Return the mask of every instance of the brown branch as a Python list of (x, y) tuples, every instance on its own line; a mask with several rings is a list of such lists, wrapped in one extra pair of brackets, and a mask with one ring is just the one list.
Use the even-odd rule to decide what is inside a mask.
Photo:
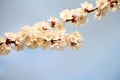
[(99, 8), (97, 7), (91, 10), (85, 9), (83, 10), (88, 13), (89, 13), (93, 12)]
[(72, 15), (72, 19), (66, 19), (66, 22), (72, 21), (70, 22), (76, 22), (75, 18), (78, 16)]
[(15, 43), (16, 41), (11, 41), (11, 40), (7, 38), (5, 43), (6, 45), (11, 44), (15, 44), (16, 45), (16, 43)]

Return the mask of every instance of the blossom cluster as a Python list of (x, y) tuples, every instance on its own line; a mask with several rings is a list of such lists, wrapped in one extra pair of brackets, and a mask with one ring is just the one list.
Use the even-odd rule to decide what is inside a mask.
[[(65, 24), (61, 22), (57, 22), (57, 26), (56, 24), (54, 31), (48, 23), (43, 21), (44, 22), (39, 22), (34, 24), (33, 27), (31, 27), (27, 25), (22, 28), (17, 34), (10, 32), (5, 33), (6, 37), (6, 42), (1, 36), (0, 39), (0, 43), (3, 43), (0, 46), (0, 51), (1, 55), (3, 54), (7, 54), (9, 53), (11, 48), (18, 51), (23, 50), (25, 46), (26, 46), (31, 49), (39, 48), (40, 47), (44, 49), (49, 48), (59, 50), (65, 49), (63, 48), (69, 46), (72, 48), (70, 49), (75, 49), (81, 47), (82, 43), (83, 40), (81, 35), (80, 33), (76, 31), (75, 33), (67, 34), (65, 32)], [(12, 43), (15, 45), (10, 45), (10, 43)]]
[[(24, 49), (24, 47), (27, 47), (31, 49), (39, 48), (39, 47), (44, 49), (48, 48), (56, 50), (63, 50), (65, 47), (70, 46), (71, 49), (77, 49), (80, 47), (81, 47), (83, 40), (82, 35), (77, 31), (73, 33), (69, 34), (66, 33), (66, 30), (65, 23), (70, 22), (76, 25), (76, 26), (80, 26), (88, 22), (88, 14), (92, 12), (94, 12), (95, 16), (95, 18), (100, 19), (104, 16), (105, 16), (108, 11), (116, 11), (119, 7), (120, 9), (120, 0), (96, 0), (96, 8), (95, 6), (94, 8), (92, 4), (87, 2), (81, 3), (81, 7), (80, 7), (76, 9), (68, 10), (70, 9), (63, 10), (60, 14), (60, 19), (54, 17), (50, 17), (49, 22), (44, 22), (44, 21), (36, 23), (31, 27), (32, 26), (25, 25), (18, 33), (14, 33), (10, 32), (5, 33), (6, 37), (6, 39), (2, 39), (4, 38), (0, 37), (0, 55), (4, 55), (10, 53), (11, 48), (15, 50), (19, 51)], [(13, 44), (15, 45), (12, 45)]]

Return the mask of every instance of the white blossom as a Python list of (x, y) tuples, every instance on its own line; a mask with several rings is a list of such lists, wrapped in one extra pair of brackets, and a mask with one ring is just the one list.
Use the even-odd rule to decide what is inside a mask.
[(73, 15), (73, 11), (71, 11), (67, 9), (65, 10), (63, 10), (60, 14), (60, 18), (66, 21), (68, 19), (72, 19), (74, 17), (72, 17)]
[(40, 32), (44, 34), (44, 33), (48, 32), (52, 29), (48, 23), (43, 21), (41, 22), (36, 23), (33, 25), (33, 29), (35, 29), (35, 30)]
[(101, 19), (102, 17), (106, 15), (106, 14), (110, 9), (110, 4), (109, 6), (110, 2), (107, 0), (96, 0), (97, 10), (95, 12), (95, 18)]
[(29, 26), (25, 26), (21, 31), (20, 33), (22, 36), (25, 44), (28, 48), (32, 49), (37, 48), (37, 38), (33, 28)]
[(55, 32), (62, 34), (64, 34), (66, 30), (65, 27), (65, 22), (61, 21), (60, 21), (56, 23), (55, 28), (56, 29)]
[(41, 36), (40, 35), (37, 39), (37, 41), (38, 47), (42, 47), (42, 46), (44, 42), (44, 38)]
[(0, 43), (4, 43), (5, 42), (4, 38), (0, 36)]
[(44, 49), (46, 49), (50, 47), (50, 41), (48, 41), (44, 39), (43, 39), (41, 43), (42, 43), (41, 47)]
[(79, 26), (84, 24), (88, 21), (88, 17), (86, 12), (82, 9), (80, 8), (78, 8), (76, 9), (77, 15), (76, 19), (75, 17), (76, 23), (75, 24)]
[(16, 39), (16, 34), (11, 32), (9, 32), (5, 33), (5, 34), (8, 40), (9, 38), (11, 41), (15, 41)]
[(23, 50), (25, 45), (21, 43), (22, 44), (19, 43), (17, 44), (12, 48), (17, 51)]
[(51, 49), (62, 50), (68, 45), (67, 41), (66, 40), (66, 36), (67, 38), (66, 34), (61, 34), (57, 33), (59, 34), (57, 35), (54, 34), (51, 44)]
[(109, 6), (107, 6), (102, 9), (98, 8), (95, 12), (95, 18), (98, 18), (99, 20), (103, 18), (101, 17), (104, 17), (109, 10)]
[(96, 4), (98, 8), (99, 7), (101, 9), (106, 8), (104, 7), (108, 6), (109, 3), (108, 0), (96, 0)]
[(8, 55), (6, 54), (10, 53), (10, 49), (11, 49), (10, 45), (6, 45), (4, 42), (1, 46), (0, 44), (0, 55)]
[(77, 17), (76, 17), (75, 21), (76, 19), (76, 24), (79, 26), (85, 24), (87, 21), (88, 23), (88, 17), (83, 15), (81, 15)]
[(83, 39), (80, 33), (78, 32), (74, 32), (76, 33), (70, 34), (69, 40), (70, 38), (70, 44), (72, 49), (76, 49), (80, 47), (81, 47), (83, 40)]
[(81, 5), (82, 9), (86, 9), (90, 10), (93, 9), (93, 5), (91, 3), (85, 2), (83, 3), (81, 3)]
[(50, 15), (50, 19), (47, 20), (50, 21), (51, 23), (51, 21), (55, 22), (59, 21), (59, 19), (55, 17), (51, 17)]
[(58, 18), (52, 17), (50, 15), (50, 19), (47, 20), (52, 24), (50, 25), (53, 29), (54, 28), (56, 24), (59, 20)]

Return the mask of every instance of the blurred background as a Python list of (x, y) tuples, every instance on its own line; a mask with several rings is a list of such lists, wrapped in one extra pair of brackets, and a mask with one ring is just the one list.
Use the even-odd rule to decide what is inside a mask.
[[(83, 26), (79, 27), (74, 27), (73, 25), (67, 24), (67, 33), (71, 33), (77, 31), (81, 32), (82, 36), (83, 34), (84, 42), (82, 48), (77, 50), (69, 50), (68, 48), (63, 50), (64, 51), (43, 50), (41, 48), (33, 50), (27, 49), (26, 47), (23, 51), (17, 52), (12, 50), (10, 54), (6, 56), (0, 56), (0, 80), (120, 80), (120, 10), (115, 11), (117, 12), (109, 12), (101, 21), (94, 19), (94, 15), (92, 14), (89, 15), (89, 22)], [(67, 9), (74, 9), (80, 7), (80, 3), (84, 2), (84, 0), (32, 0), (0, 0), (0, 35), (3, 36), (5, 32), (16, 32), (16, 33), (25, 25), (31, 25), (31, 26), (36, 22), (43, 21), (47, 21), (50, 16), (59, 17), (59, 14), (62, 10)], [(89, 2), (93, 3), (95, 7), (95, 0), (86, 0)]]

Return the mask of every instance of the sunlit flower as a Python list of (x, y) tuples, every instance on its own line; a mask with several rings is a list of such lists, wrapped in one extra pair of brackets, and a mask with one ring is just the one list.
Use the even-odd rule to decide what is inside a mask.
[(11, 39), (9, 40), (14, 41), (16, 40), (16, 34), (11, 32), (6, 32), (8, 33), (5, 33), (7, 39)]
[(45, 33), (44, 36), (41, 37), (47, 41), (51, 41), (52, 37), (55, 33), (51, 31), (49, 33)]
[(56, 22), (60, 19), (53, 17), (50, 16), (50, 19), (47, 20), (51, 22), (52, 21)]
[(51, 42), (51, 49), (59, 50), (63, 50), (67, 45), (66, 40), (66, 35), (64, 34), (65, 35), (60, 34), (58, 35), (54, 35), (54, 36)]
[(51, 17), (51, 15), (49, 20), (48, 18), (48, 21), (52, 22), (56, 22), (55, 23), (59, 21), (59, 19), (54, 17)]
[(21, 31), (19, 34), (21, 34), (21, 35), (23, 38), (25, 44), (28, 48), (33, 49), (38, 47), (37, 42), (37, 37), (33, 28), (29, 26), (25, 26)]
[(72, 16), (74, 15), (74, 10), (70, 10), (66, 9), (67, 10), (63, 10), (60, 14), (60, 18), (66, 21), (67, 20), (69, 20), (73, 18)]
[(55, 28), (56, 29), (55, 32), (57, 31), (57, 33), (59, 33), (64, 34), (66, 30), (65, 27), (65, 23), (62, 21), (60, 21), (56, 23)]
[(34, 32), (32, 27), (31, 27), (27, 25), (25, 26), (21, 29), (21, 30), (19, 34), (25, 38), (30, 37), (34, 36), (33, 35), (33, 31)]
[(38, 47), (42, 47), (44, 40), (43, 36), (39, 36), (37, 39), (37, 41)]
[(99, 20), (103, 18), (102, 17), (106, 15), (106, 14), (109, 10), (109, 6), (107, 6), (102, 9), (98, 8), (95, 12), (95, 18), (98, 18)]
[(52, 17), (50, 15), (50, 19), (47, 20), (51, 23), (51, 27), (55, 27), (56, 23), (60, 20), (58, 18)]
[(17, 41), (16, 40), (16, 45), (12, 48), (17, 51), (23, 50), (25, 45), (23, 45), (25, 44)]
[(48, 41), (44, 39), (43, 39), (41, 43), (42, 43), (42, 46), (40, 46), (44, 49), (46, 49), (50, 47), (50, 41)]
[(33, 25), (33, 29), (36, 29), (34, 30), (41, 32), (39, 33), (44, 33), (48, 32), (52, 29), (48, 23), (43, 21), (41, 22), (36, 23)]
[(79, 15), (81, 16), (76, 17), (75, 21), (76, 19), (76, 25), (80, 26), (81, 25), (86, 24), (84, 23), (88, 22), (88, 17), (84, 15)]
[(81, 3), (81, 5), (82, 9), (86, 9), (90, 10), (94, 7), (93, 6), (91, 3), (85, 2), (83, 3)]
[(83, 40), (83, 39), (80, 33), (78, 32), (74, 32), (76, 33), (70, 34), (69, 40), (70, 38), (70, 45), (72, 49), (76, 49), (80, 47), (81, 47)]
[(96, 0), (96, 4), (98, 8), (99, 7), (101, 9), (106, 8), (104, 7), (108, 6), (109, 2), (108, 0)]
[(0, 46), (0, 55), (8, 55), (6, 54), (10, 53), (10, 49), (11, 49), (10, 45), (6, 45), (5, 43), (1, 45)]
[(77, 17), (75, 18), (76, 22), (75, 24), (78, 26), (85, 24), (88, 20), (88, 16), (86, 15), (88, 15), (82, 8), (78, 8), (76, 9)]
[(6, 41), (3, 39), (4, 38), (0, 36), (0, 43), (4, 43)]

